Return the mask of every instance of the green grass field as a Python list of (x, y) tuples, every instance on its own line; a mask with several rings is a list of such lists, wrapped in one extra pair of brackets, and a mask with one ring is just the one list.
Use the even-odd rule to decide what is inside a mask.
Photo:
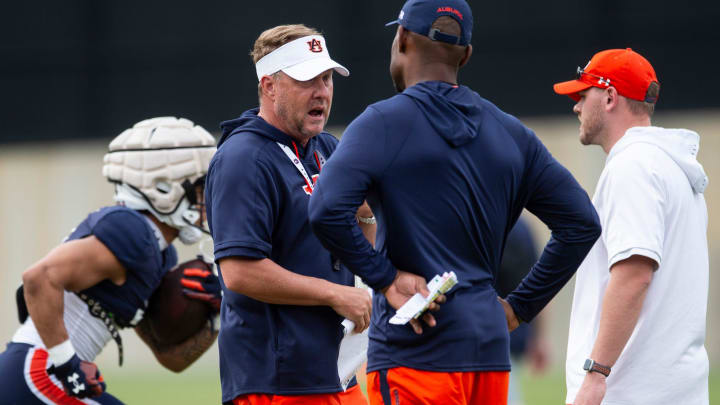
[[(556, 372), (547, 374), (543, 376), (531, 376), (525, 373), (521, 374), (524, 386), (524, 393), (527, 405), (556, 405), (565, 404), (565, 389), (564, 370), (557, 370)], [(710, 404), (720, 404), (720, 368), (716, 368), (711, 370), (709, 382), (710, 392)]]
[[(220, 404), (220, 398), (219, 375), (217, 371), (199, 368), (192, 368), (184, 373), (175, 375), (170, 373), (133, 373), (121, 372), (116, 369), (104, 372), (109, 391), (129, 405), (191, 405)], [(560, 370), (539, 377), (520, 372), (524, 387), (524, 393), (527, 405), (557, 405), (564, 404), (564, 379)], [(711, 372), (710, 381), (710, 404), (720, 403), (720, 369), (716, 369)]]

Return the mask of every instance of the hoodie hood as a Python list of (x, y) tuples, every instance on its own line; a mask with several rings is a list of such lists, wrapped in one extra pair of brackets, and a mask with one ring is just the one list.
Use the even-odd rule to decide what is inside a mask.
[(668, 129), (651, 126), (647, 127), (634, 127), (627, 130), (625, 134), (612, 149), (607, 160), (634, 143), (648, 143), (656, 146), (663, 150), (682, 169), (695, 193), (703, 193), (708, 183), (708, 178), (702, 166), (697, 160), (697, 154), (699, 150), (699, 135), (695, 132), (684, 129)]
[(250, 132), (257, 133), (264, 136), (264, 134), (260, 129), (261, 123), (257, 121), (264, 121), (258, 116), (259, 108), (255, 108), (244, 112), (240, 117), (233, 119), (221, 122), (220, 127), (222, 130), (222, 134), (220, 139), (218, 142), (218, 147), (230, 137), (236, 129), (245, 130)]
[[(217, 145), (218, 149), (227, 139), (236, 134), (243, 132), (248, 132), (253, 133), (283, 144), (291, 145), (292, 141), (291, 137), (270, 124), (258, 115), (259, 107), (245, 111), (240, 117), (234, 119), (225, 121), (220, 124), (222, 131), (222, 135)], [(311, 138), (310, 141), (311, 143), (314, 138)]]
[(464, 86), (459, 86), (437, 81), (419, 83), (405, 90), (402, 94), (411, 97), (431, 124), (435, 131), (454, 147), (459, 147), (476, 137), (481, 125), (481, 116), (482, 108), (479, 102), (479, 97), (475, 92)]

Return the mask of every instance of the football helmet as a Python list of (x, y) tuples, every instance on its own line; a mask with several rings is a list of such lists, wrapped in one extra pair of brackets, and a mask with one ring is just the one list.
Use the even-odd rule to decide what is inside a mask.
[(200, 240), (204, 233), (209, 234), (204, 224), (197, 224), (202, 215), (202, 199), (197, 196), (198, 186), (203, 187), (209, 164), (216, 149), (215, 140), (205, 129), (184, 118), (166, 117), (158, 117), (139, 122), (116, 137), (109, 145), (109, 151), (104, 157), (103, 175), (111, 182), (115, 184), (115, 200), (131, 209), (149, 211), (160, 221), (179, 230), (179, 239), (186, 244), (193, 244)]

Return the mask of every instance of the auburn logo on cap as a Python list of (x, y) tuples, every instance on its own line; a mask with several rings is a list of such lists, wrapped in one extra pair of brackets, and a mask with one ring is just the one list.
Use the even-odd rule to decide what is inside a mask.
[(454, 14), (460, 18), (462, 20), (463, 20), (463, 16), (461, 12), (452, 7), (447, 6), (443, 7), (439, 7), (436, 12), (441, 13), (445, 12)]
[(309, 50), (312, 52), (318, 53), (322, 52), (322, 48), (321, 41), (313, 38), (312, 40), (307, 42), (309, 46)]

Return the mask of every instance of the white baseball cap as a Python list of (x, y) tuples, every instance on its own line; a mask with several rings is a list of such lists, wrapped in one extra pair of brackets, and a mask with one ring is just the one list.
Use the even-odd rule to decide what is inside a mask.
[(349, 76), (349, 70), (331, 59), (323, 36), (317, 35), (312, 35), (299, 38), (287, 43), (261, 58), (255, 65), (257, 76), (259, 81), (265, 76), (281, 71), (298, 81), (308, 81), (329, 69), (333, 69), (343, 76)]

